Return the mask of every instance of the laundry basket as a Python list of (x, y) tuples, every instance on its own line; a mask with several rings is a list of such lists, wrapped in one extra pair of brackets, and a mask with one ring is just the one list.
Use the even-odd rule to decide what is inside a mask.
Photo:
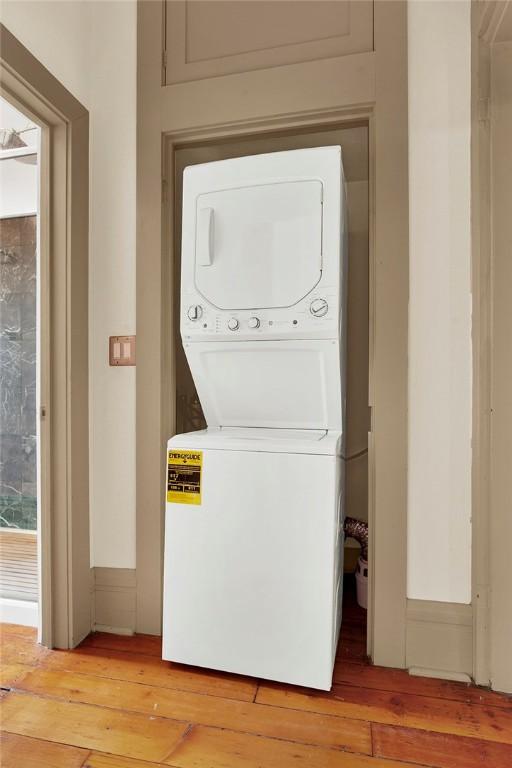
[(355, 576), (356, 578), (356, 583), (357, 599), (358, 605), (367, 610), (368, 590), (368, 562), (360, 557), (359, 556), (357, 563)]

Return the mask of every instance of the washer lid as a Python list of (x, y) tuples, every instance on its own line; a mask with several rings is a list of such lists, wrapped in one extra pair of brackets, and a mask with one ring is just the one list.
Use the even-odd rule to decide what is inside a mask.
[(305, 297), (320, 280), (322, 267), (322, 181), (306, 180), (255, 185), (200, 194), (196, 201), (195, 234), (195, 284), (198, 291), (214, 306), (224, 310), (276, 308), (292, 306)]

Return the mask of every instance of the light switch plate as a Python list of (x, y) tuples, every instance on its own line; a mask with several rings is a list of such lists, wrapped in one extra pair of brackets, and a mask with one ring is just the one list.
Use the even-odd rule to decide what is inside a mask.
[(110, 366), (135, 366), (135, 335), (130, 336), (113, 336), (109, 337), (109, 362)]

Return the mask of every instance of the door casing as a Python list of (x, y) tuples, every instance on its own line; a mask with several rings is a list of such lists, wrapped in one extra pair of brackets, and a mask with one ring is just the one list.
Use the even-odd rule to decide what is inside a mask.
[(89, 117), (87, 111), (4, 26), (0, 24), (0, 82), (2, 95), (41, 127), (41, 170), (39, 251), (40, 271), (40, 378), (39, 449), (41, 454), (40, 499), (40, 642), (47, 647), (70, 648), (76, 646), (91, 630), (90, 591), (88, 443), (88, 354), (88, 303), (88, 157)]
[(507, 167), (510, 163), (510, 146), (506, 107), (510, 102), (510, 88), (503, 87), (508, 83), (511, 37), (512, 2), (486, 1), (472, 5), (472, 274), (473, 306), (473, 503), (472, 514), (473, 536), (472, 563), (473, 638), (473, 676), (476, 683), (508, 692), (512, 691), (512, 681), (508, 638), (512, 624), (511, 600), (511, 577), (507, 557), (510, 526), (510, 497), (512, 492), (507, 454), (512, 416), (508, 394), (510, 363), (508, 331), (510, 324), (510, 306), (507, 276), (510, 272), (507, 248), (507, 204), (509, 200)]

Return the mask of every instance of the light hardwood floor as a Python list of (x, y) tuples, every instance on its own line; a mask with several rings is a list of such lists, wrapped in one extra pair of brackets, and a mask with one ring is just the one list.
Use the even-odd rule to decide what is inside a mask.
[(483, 689), (445, 681), (410, 677), (406, 672), (370, 666), (365, 658), (364, 613), (354, 603), (349, 585), (332, 692), (328, 694), (161, 662), (159, 638), (147, 636), (125, 637), (94, 633), (76, 651), (47, 651), (36, 644), (34, 631), (17, 625), (3, 625), (1, 643), (1, 764), (2, 768), (160, 768), (401, 768), (418, 765), (439, 768), (510, 768), (512, 764), (512, 698)]

